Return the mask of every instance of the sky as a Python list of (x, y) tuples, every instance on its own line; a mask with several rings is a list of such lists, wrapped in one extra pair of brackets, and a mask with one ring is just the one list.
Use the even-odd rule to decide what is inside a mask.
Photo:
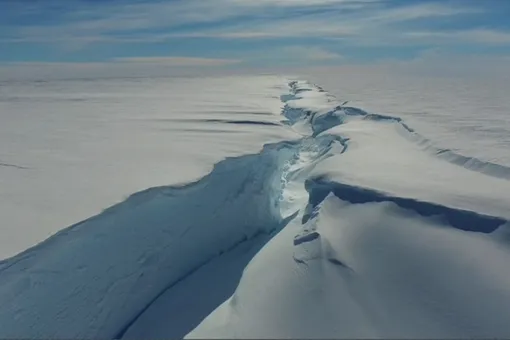
[(82, 66), (107, 63), (118, 65), (163, 65), (171, 67), (262, 67), (361, 64), (371, 64), (393, 61), (408, 61), (439, 56), (458, 57), (506, 58), (510, 57), (510, 0), (447, 0), (439, 1), (415, 0), (141, 0), (2, 0), (0, 4), (0, 66), (63, 64)]

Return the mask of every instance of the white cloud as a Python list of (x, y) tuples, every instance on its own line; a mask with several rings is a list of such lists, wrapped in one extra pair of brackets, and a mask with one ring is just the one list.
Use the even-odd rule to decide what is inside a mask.
[[(178, 37), (199, 37), (234, 38), (238, 39), (311, 36), (330, 37), (365, 36), (386, 31), (389, 24), (416, 19), (458, 15), (476, 12), (480, 10), (439, 3), (431, 3), (392, 8), (386, 8), (381, 0), (218, 0), (214, 1), (186, 0), (187, 1), (134, 3), (123, 5), (101, 5), (100, 9), (87, 7), (77, 8), (69, 12), (61, 23), (51, 26), (30, 26), (22, 28), (17, 35), (4, 38), (3, 41), (18, 42), (28, 41), (57, 43), (78, 41), (82, 44), (107, 41), (120, 43), (139, 42), (150, 43)], [(200, 23), (220, 23), (223, 28), (192, 29), (186, 32), (178, 32), (174, 29), (182, 24), (191, 25)], [(293, 8), (325, 7), (329, 10), (318, 13), (300, 12), (296, 14), (289, 12)], [(227, 19), (244, 18), (242, 22), (224, 24)], [(162, 33), (148, 32), (156, 28)], [(393, 35), (400, 35), (397, 30)]]
[[(409, 21), (421, 19), (448, 18), (455, 20), (457, 16), (479, 13), (485, 9), (466, 6), (455, 6), (449, 2), (421, 3), (396, 7), (383, 0), (187, 0), (167, 2), (138, 2), (122, 5), (99, 5), (100, 9), (84, 5), (72, 11), (66, 11), (65, 18), (52, 26), (34, 27), (24, 27), (16, 34), (0, 38), (0, 42), (50, 42), (66, 50), (86, 48), (93, 43), (123, 44), (136, 43), (160, 43), (180, 38), (213, 38), (245, 40), (285, 38), (293, 39), (288, 44), (296, 44), (299, 38), (324, 38), (334, 40), (335, 48), (364, 47), (405, 45), (427, 47), (467, 43), (501, 45), (510, 44), (510, 32), (487, 29), (476, 29), (448, 32), (438, 32), (430, 31), (410, 32), (406, 28)], [(234, 55), (240, 59), (283, 60), (318, 62), (340, 60), (341, 56), (327, 49), (310, 46), (278, 47), (269, 52), (264, 51), (255, 55), (252, 50), (237, 50)], [(173, 66), (224, 66), (240, 63), (239, 59), (220, 59), (177, 57), (134, 57), (116, 59), (117, 63), (155, 64)], [(186, 30), (178, 30), (179, 25), (188, 25)], [(33, 4), (30, 11), (34, 14)]]
[(323, 61), (341, 59), (342, 55), (332, 52), (320, 47), (308, 46), (289, 46), (284, 48), (279, 52), (285, 55), (289, 55), (302, 60), (311, 61)]
[(426, 18), (454, 16), (459, 15), (480, 13), (483, 9), (466, 7), (454, 6), (441, 3), (421, 3), (423, 4), (409, 5), (385, 10), (375, 14), (368, 19), (371, 21), (391, 23), (400, 22), (418, 19)]
[(62, 35), (71, 33), (78, 36), (151, 29), (158, 28), (172, 28), (184, 24), (193, 24), (215, 22), (221, 22), (230, 18), (252, 16), (272, 22), (271, 15), (277, 9), (284, 11), (291, 7), (304, 8), (302, 7), (334, 6), (338, 8), (360, 8), (382, 0), (213, 0), (209, 1), (199, 0), (187, 0), (167, 2), (161, 1), (128, 4), (122, 5), (101, 5), (100, 9), (87, 7), (70, 9), (64, 23), (51, 26), (30, 26), (23, 29), (21, 33), (27, 36), (35, 36), (40, 38), (42, 34)]
[(395, 8), (367, 7), (362, 10), (346, 13), (335, 11), (297, 17), (281, 18), (276, 21), (260, 21), (247, 24), (246, 23), (221, 29), (171, 35), (175, 37), (209, 37), (231, 39), (254, 39), (316, 37), (334, 39), (340, 39), (352, 45), (376, 46), (385, 45), (394, 45), (413, 42), (408, 38), (407, 31), (398, 26), (393, 26), (410, 20), (453, 16), (478, 13), (479, 9), (464, 7), (460, 8), (445, 4), (432, 3), (426, 4), (410, 5)]
[(115, 62), (140, 63), (158, 64), (162, 64), (166, 66), (221, 66), (235, 64), (242, 62), (238, 59), (223, 59), (209, 58), (187, 57), (124, 57), (122, 58), (116, 58), (112, 60)]
[(283, 68), (289, 66), (297, 66), (330, 64), (332, 62), (337, 62), (342, 60), (343, 56), (335, 52), (319, 46), (295, 45), (289, 45), (273, 48), (264, 49), (253, 53), (246, 57), (246, 65), (251, 67), (255, 65), (259, 66), (270, 65), (273, 67)]
[[(347, 14), (337, 10), (344, 8), (340, 6), (329, 11), (317, 14), (293, 17), (285, 17), (274, 20), (262, 20), (234, 25), (220, 29), (209, 29), (205, 31), (197, 31), (185, 33), (170, 34), (166, 37), (201, 37), (235, 39), (291, 38), (308, 37), (316, 37), (338, 39), (348, 39), (355, 45), (374, 45), (389, 44), (393, 41), (399, 41), (406, 33), (400, 29), (396, 29), (390, 25), (417, 19), (455, 16), (468, 14), (479, 13), (480, 9), (461, 7), (462, 8), (440, 3), (411, 5), (395, 8), (385, 8), (369, 6), (370, 2), (365, 2), (363, 8), (356, 11), (352, 11)], [(300, 2), (297, 0), (291, 0), (291, 2)]]
[(360, 8), (368, 4), (373, 3), (380, 2), (383, 0), (226, 0), (225, 3), (235, 4), (239, 5), (248, 6), (260, 7), (260, 6), (283, 7), (313, 7), (317, 6), (338, 5), (344, 6), (347, 8)]
[(323, 20), (315, 19), (304, 19), (300, 21), (288, 20), (282, 20), (278, 22), (272, 22), (256, 24), (250, 26), (246, 25), (240, 25), (238, 29), (234, 27), (214, 31), (170, 34), (165, 35), (165, 39), (174, 38), (196, 37), (203, 38), (238, 39), (259, 39), (282, 38), (304, 38), (308, 37), (337, 38), (353, 36), (357, 36), (359, 32), (359, 27), (347, 23), (329, 24)]
[(447, 31), (432, 31), (410, 32), (406, 34), (411, 38), (447, 43), (464, 42), (477, 43), (481, 44), (506, 45), (510, 44), (510, 31), (501, 31), (489, 29), (467, 29), (469, 30)]

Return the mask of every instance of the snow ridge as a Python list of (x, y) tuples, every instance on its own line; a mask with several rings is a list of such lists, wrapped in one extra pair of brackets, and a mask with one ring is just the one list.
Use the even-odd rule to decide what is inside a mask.
[(368, 113), (358, 110), (354, 111), (350, 108), (345, 108), (343, 109), (363, 115), (365, 120), (372, 120), (384, 122), (390, 122), (396, 124), (397, 131), (410, 140), (416, 143), (426, 151), (434, 155), (439, 158), (470, 170), (494, 177), (510, 180), (510, 167), (495, 163), (481, 160), (475, 157), (468, 157), (452, 150), (438, 147), (434, 145), (434, 142), (417, 132), (403, 121), (402, 118), (372, 113)]
[[(282, 95), (281, 100), (287, 103), (290, 101), (299, 100), (299, 106), (310, 97), (317, 97), (317, 94), (323, 97), (323, 101), (327, 105), (313, 108), (304, 108), (294, 105), (286, 105), (283, 113), (289, 120), (293, 124), (302, 119), (306, 118), (310, 124), (314, 136), (343, 123), (354, 117), (361, 117), (362, 119), (395, 124), (396, 130), (410, 140), (416, 143), (426, 151), (442, 159), (470, 170), (494, 177), (510, 180), (510, 168), (503, 165), (463, 155), (453, 150), (438, 147), (434, 145), (434, 142), (419, 133), (404, 122), (402, 118), (393, 116), (367, 112), (359, 108), (346, 106), (347, 102), (341, 103), (337, 102), (333, 96), (329, 94), (320, 86), (302, 81), (292, 81), (288, 84), (291, 89), (291, 95)], [(311, 96), (308, 94), (315, 94)]]
[(439, 204), (422, 201), (416, 199), (392, 196), (376, 190), (344, 184), (337, 182), (331, 181), (326, 178), (317, 177), (308, 179), (305, 184), (310, 197), (309, 202), (314, 208), (318, 205), (331, 193), (342, 200), (354, 204), (359, 204), (381, 202), (391, 202), (404, 209), (416, 212), (418, 214), (425, 217), (436, 216), (442, 216), (450, 226), (461, 230), (467, 231), (487, 233), (492, 233), (501, 226), (509, 222), (508, 220), (495, 216), (489, 216), (466, 210), (452, 208)]
[[(282, 100), (286, 103), (282, 113), (294, 124), (298, 125), (300, 120), (306, 120), (311, 126), (311, 133), (313, 137), (336, 136), (343, 147), (342, 151), (336, 154), (343, 154), (349, 147), (350, 139), (340, 133), (324, 134), (338, 126), (353, 120), (372, 121), (383, 123), (394, 123), (397, 132), (404, 135), (407, 139), (417, 143), (424, 151), (428, 152), (441, 159), (475, 172), (501, 179), (510, 179), (510, 168), (498, 164), (482, 161), (472, 157), (463, 156), (447, 149), (441, 149), (434, 147), (432, 142), (418, 133), (398, 117), (369, 113), (361, 109), (352, 107), (346, 107), (345, 102), (341, 104), (321, 87), (304, 81), (292, 81), (288, 83), (291, 90), (291, 95), (282, 96)], [(460, 209), (418, 199), (399, 197), (370, 188), (355, 186), (330, 180), (327, 175), (319, 175), (305, 180), (305, 186), (309, 195), (309, 203), (315, 207), (331, 192), (339, 198), (352, 203), (360, 203), (390, 201), (404, 208), (413, 210), (424, 216), (443, 216), (454, 227), (464, 230), (490, 233), (494, 231), (500, 226), (508, 223), (508, 219), (500, 216), (492, 216), (464, 209)], [(306, 100), (310, 98), (315, 99), (311, 103)]]

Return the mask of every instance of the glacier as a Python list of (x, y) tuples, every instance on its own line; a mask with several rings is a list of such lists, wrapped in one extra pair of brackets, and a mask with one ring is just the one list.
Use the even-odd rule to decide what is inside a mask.
[[(240, 113), (224, 114), (225, 107), (211, 115), (173, 118), (191, 130), (204, 125), (235, 131), (245, 126), (264, 130), (265, 143), (257, 136), (258, 149), (240, 155), (243, 136), (225, 140), (234, 146), (235, 152), (226, 152), (207, 174), (189, 181), (185, 173), (181, 183), (142, 190), (97, 215), (62, 230), (33, 247), (0, 262), (0, 337), (53, 338), (424, 338), (510, 337), (507, 313), (510, 303), (509, 243), (510, 239), (510, 167), (455, 151), (439, 148), (398, 117), (371, 113), (342, 101), (314, 83), (294, 78), (266, 77), (250, 89), (278, 102), (279, 115), (261, 114), (250, 108), (240, 119)], [(228, 94), (232, 86), (220, 86), (209, 79)]]

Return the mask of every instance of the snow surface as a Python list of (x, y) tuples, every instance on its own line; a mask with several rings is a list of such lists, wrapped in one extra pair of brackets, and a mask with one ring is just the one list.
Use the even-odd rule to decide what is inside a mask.
[[(399, 118), (369, 112), (342, 102), (314, 83), (273, 77), (252, 78), (251, 92), (241, 86), (249, 78), (227, 78), (207, 80), (217, 84), (209, 95), (215, 99), (221, 89), (236, 98), (245, 93), (227, 118), (220, 109), (202, 118), (195, 105), (186, 116), (171, 120), (195, 119), (187, 128), (207, 127), (249, 126), (259, 144), (244, 140), (247, 131), (233, 140), (224, 132), (210, 148), (232, 143), (238, 153), (249, 144), (257, 150), (217, 162), (210, 173), (189, 184), (161, 186), (141, 191), (98, 215), (63, 230), (38, 245), (0, 263), (0, 337), (53, 338), (369, 338), (510, 338), (508, 311), (510, 307), (510, 212), (510, 171), (506, 165), (455, 150), (443, 150)], [(239, 123), (239, 105), (249, 98), (255, 102), (270, 100), (273, 114), (250, 117), (250, 122)], [(196, 148), (198, 143), (184, 146), (183, 152)], [(182, 130), (185, 126), (171, 124), (171, 128)]]
[(337, 68), (327, 67), (315, 69), (304, 69), (299, 72), (302, 77), (318, 83), (340, 99), (349, 101), (349, 105), (358, 107), (370, 112), (400, 117), (409, 125), (431, 140), (437, 146), (443, 148), (447, 147), (462, 154), (510, 167), (510, 121), (507, 116), (510, 109), (510, 97), (507, 90), (510, 79), (504, 69), (499, 74), (479, 72), (463, 72), (454, 76), (432, 74), (386, 70), (382, 67), (343, 67)]
[(281, 127), (281, 103), (279, 96), (286, 86), (281, 77), (253, 77), (128, 79), (68, 80), (40, 82), (17, 82), (0, 85), (0, 215), (3, 221), (1, 227), (0, 259), (13, 255), (41, 241), (63, 228), (97, 213), (135, 192), (154, 186), (184, 183), (198, 179), (210, 172), (214, 164), (224, 158), (258, 152), (265, 143), (293, 139), (295, 134)]
[[(291, 104), (294, 110), (303, 102), (302, 110), (318, 112), (314, 120), (325, 121), (327, 116), (338, 116), (343, 124), (324, 132), (342, 137), (344, 147), (319, 163), (310, 173), (305, 183), (309, 196), (308, 206), (262, 249), (248, 265), (234, 294), (186, 337), (254, 338), (465, 338), (508, 337), (510, 333), (507, 314), (510, 303), (510, 271), (508, 245), (508, 212), (510, 184), (506, 179), (489, 176), (441, 159), (408, 138), (409, 131), (398, 121), (348, 108), (334, 109), (337, 103), (331, 102), (331, 111), (324, 110), (324, 105), (332, 99), (324, 96), (321, 103), (310, 103), (301, 99), (317, 96), (306, 91)], [(317, 129), (313, 119), (310, 124)]]

